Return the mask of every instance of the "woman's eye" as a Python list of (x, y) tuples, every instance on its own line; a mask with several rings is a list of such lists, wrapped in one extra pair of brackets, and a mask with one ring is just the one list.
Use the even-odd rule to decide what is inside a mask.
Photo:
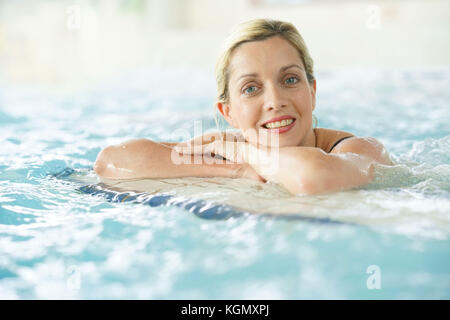
[(300, 80), (296, 77), (290, 77), (286, 79), (285, 82), (285, 83), (289, 85), (295, 84)]
[(249, 86), (251, 87), (246, 87), (248, 88), (244, 89), (244, 93), (249, 94), (251, 94), (255, 92), (256, 90), (256, 86)]

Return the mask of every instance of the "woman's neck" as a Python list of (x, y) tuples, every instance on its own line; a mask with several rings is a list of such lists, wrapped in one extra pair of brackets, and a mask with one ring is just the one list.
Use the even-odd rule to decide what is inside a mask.
[(308, 147), (317, 147), (317, 139), (316, 132), (313, 127), (308, 133), (301, 143), (300, 142), (299, 146)]

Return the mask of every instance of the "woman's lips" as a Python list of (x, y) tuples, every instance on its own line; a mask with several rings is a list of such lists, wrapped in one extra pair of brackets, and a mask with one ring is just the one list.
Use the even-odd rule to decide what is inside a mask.
[(295, 125), (296, 121), (296, 119), (294, 119), (292, 123), (286, 126), (281, 127), (277, 128), (267, 128), (263, 126), (262, 127), (263, 129), (267, 130), (271, 133), (276, 133), (280, 134), (288, 131)]
[(282, 116), (278, 116), (280, 117), (273, 118), (267, 121), (262, 124), (264, 126), (269, 123), (272, 122), (280, 121), (284, 120), (288, 120), (292, 119), (295, 120), (295, 118), (293, 116), (289, 115), (284, 115)]

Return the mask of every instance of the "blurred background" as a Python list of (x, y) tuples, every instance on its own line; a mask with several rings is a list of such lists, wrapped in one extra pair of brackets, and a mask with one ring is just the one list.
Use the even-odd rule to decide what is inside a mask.
[[(7, 299), (446, 299), (450, 298), (450, 175), (450, 1), (446, 0), (302, 0), (0, 0), (0, 298)], [(238, 182), (228, 185), (214, 182), (214, 187), (186, 180), (173, 187), (176, 206), (108, 202), (105, 198), (79, 192), (79, 186), (98, 181), (91, 167), (102, 148), (134, 138), (147, 138), (156, 141), (185, 141), (205, 130), (214, 130), (213, 108), (216, 91), (213, 69), (222, 42), (236, 23), (259, 16), (291, 21), (301, 32), (314, 59), (317, 82), (317, 106), (314, 112), (321, 127), (350, 132), (361, 137), (374, 137), (384, 144), (397, 165), (381, 172), (372, 188), (289, 201), (281, 190), (252, 188)], [(196, 195), (218, 203), (239, 201), (246, 206), (278, 211), (289, 206), (305, 216), (317, 215), (350, 225), (291, 220), (238, 218), (226, 220), (201, 219), (192, 213), (212, 208), (190, 201)], [(368, 290), (366, 269), (373, 264), (382, 269), (382, 290)], [(176, 203), (188, 203), (183, 209)]]
[(118, 75), (141, 68), (186, 66), (204, 69), (211, 73), (222, 41), (237, 23), (251, 18), (266, 17), (290, 21), (296, 25), (308, 45), (318, 71), (344, 67), (395, 68), (429, 68), (450, 67), (450, 1), (442, 0), (228, 0), (47, 0), (24, 1), (0, 0), (0, 82), (56, 86), (62, 89), (72, 89), (113, 78)]

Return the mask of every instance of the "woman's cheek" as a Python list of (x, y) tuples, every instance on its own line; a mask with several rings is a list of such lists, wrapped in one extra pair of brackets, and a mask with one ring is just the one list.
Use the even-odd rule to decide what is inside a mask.
[(242, 118), (245, 123), (245, 126), (248, 128), (254, 128), (259, 120), (258, 114), (259, 114), (255, 109), (254, 107), (250, 106), (247, 105), (247, 106), (241, 109), (242, 110), (241, 115), (241, 120)]

